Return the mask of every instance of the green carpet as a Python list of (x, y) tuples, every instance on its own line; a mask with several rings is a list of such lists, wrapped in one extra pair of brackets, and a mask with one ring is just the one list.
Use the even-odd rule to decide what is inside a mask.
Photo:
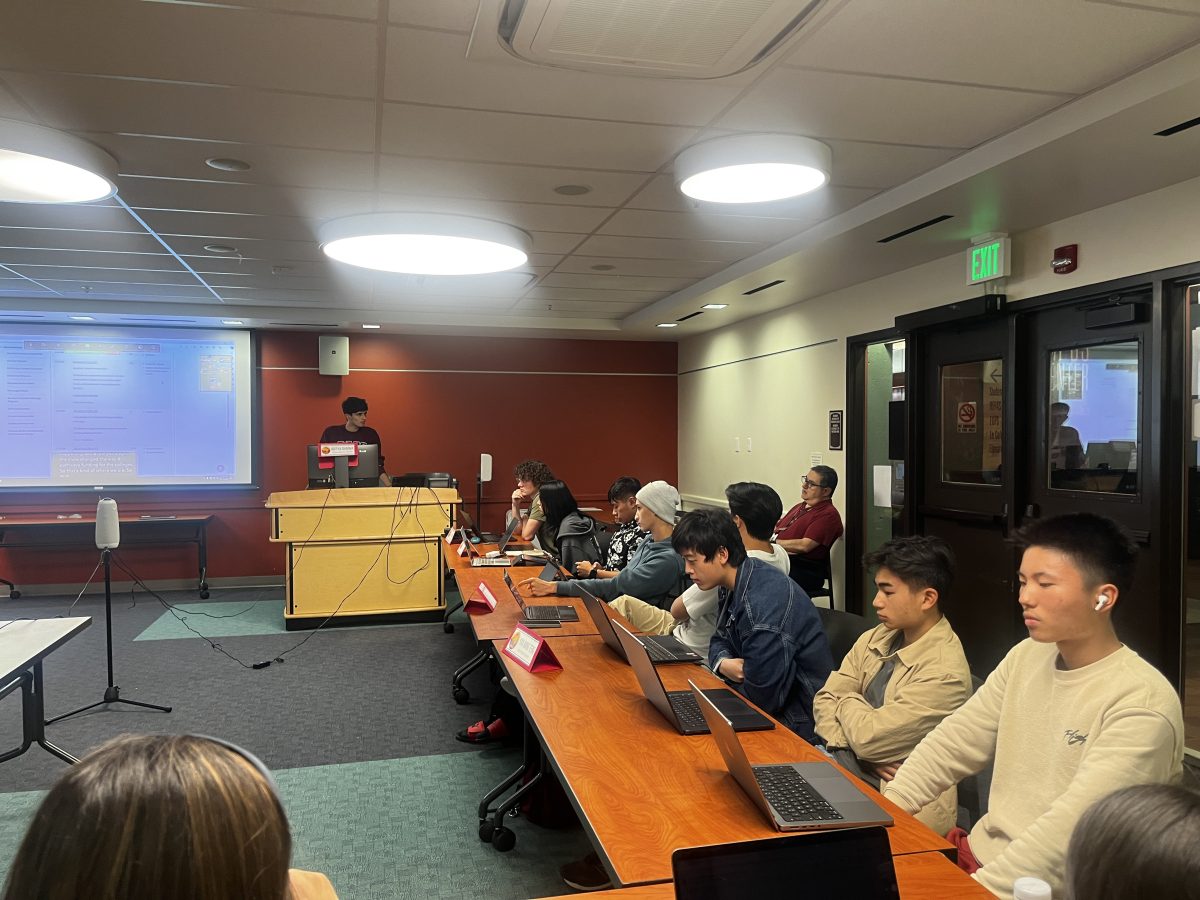
[[(554, 895), (567, 891), (557, 876), (557, 865), (582, 856), (590, 847), (581, 829), (558, 831), (540, 828), (520, 818), (508, 820), (518, 837), (515, 849), (503, 854), (478, 841), (476, 808), (481, 796), (519, 764), (519, 751), (491, 749), (483, 751), (290, 769), (275, 773), (294, 834), (293, 865), (327, 873), (342, 900), (486, 897), (490, 900)], [(0, 880), (4, 876), (42, 792), (0, 794)]]
[[(286, 632), (282, 605), (277, 598), (267, 600), (209, 601), (175, 605), (174, 612), (166, 610), (150, 625), (133, 639), (138, 641), (182, 639), (196, 639), (195, 630), (210, 638), (281, 634)], [(466, 614), (460, 609), (450, 616), (451, 623), (466, 623)], [(408, 627), (401, 623), (393, 625), (378, 625), (360, 626), (369, 628)], [(457, 601), (457, 595), (447, 592), (447, 603)]]

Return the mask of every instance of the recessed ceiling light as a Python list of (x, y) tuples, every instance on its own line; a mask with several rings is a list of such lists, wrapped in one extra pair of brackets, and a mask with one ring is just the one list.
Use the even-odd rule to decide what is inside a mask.
[(590, 267), (593, 271), (609, 271), (614, 270), (617, 266), (610, 264), (597, 264)]
[(0, 202), (31, 203), (66, 203), (87, 202), (106, 199), (116, 193), (117, 163), (106, 151), (74, 136), (41, 126), (5, 118), (0, 120)]
[(591, 186), (576, 184), (563, 184), (554, 187), (553, 190), (560, 195), (571, 196), (577, 196), (586, 194), (592, 191)]
[(687, 148), (677, 156), (674, 168), (677, 185), (684, 194), (698, 200), (721, 203), (758, 203), (798, 196), (819, 188), (828, 181), (831, 164), (831, 152), (827, 146), (817, 141), (799, 136), (750, 134), (718, 138)]
[(229, 245), (212, 243), (203, 245), (203, 249), (209, 253), (223, 255), (229, 255), (238, 253), (237, 248)]
[(362, 327), (364, 329), (379, 329), (382, 327), (378, 324), (363, 324)]
[(68, 317), (75, 321), (95, 321), (93, 317), (85, 315), (72, 315)]
[(205, 159), (205, 164), (211, 168), (223, 171), (238, 172), (249, 170), (252, 167), (250, 163), (240, 159), (232, 158), (213, 157)]
[(658, 323), (657, 328), (673, 328), (677, 327), (677, 323)]
[(719, 310), (727, 308), (728, 304), (717, 304), (706, 304), (702, 306), (702, 310)]
[(500, 222), (447, 214), (374, 213), (345, 217), (327, 223), (318, 230), (322, 249), (328, 257), (348, 264), (381, 271), (418, 275), (461, 275), (484, 274), (509, 270), (526, 263), (531, 239), (525, 232)]
[(244, 322), (240, 320), (222, 320), (222, 325), (233, 326), (239, 326), (244, 325)]

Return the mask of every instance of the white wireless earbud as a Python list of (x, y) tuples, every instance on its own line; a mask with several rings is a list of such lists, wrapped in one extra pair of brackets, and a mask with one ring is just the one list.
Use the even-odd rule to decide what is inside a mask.
[(1094, 609), (1098, 611), (1102, 610), (1109, 602), (1109, 597), (1104, 594), (1099, 594)]

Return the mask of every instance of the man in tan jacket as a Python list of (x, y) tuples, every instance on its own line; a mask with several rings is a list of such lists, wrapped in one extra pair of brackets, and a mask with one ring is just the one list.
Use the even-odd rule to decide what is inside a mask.
[(946, 789), (995, 760), (987, 812), (967, 835), (956, 828), (948, 837), (958, 846), (958, 863), (997, 897), (1011, 898), (1014, 880), (1024, 875), (1042, 878), (1060, 896), (1065, 855), (1072, 830), (1084, 811), (1100, 798), (1123, 786), (1176, 781), (1182, 770), (1184, 728), (1179, 698), (1169, 681), (1117, 638), (1111, 620), (1112, 609), (1131, 592), (1138, 548), (1129, 535), (1114, 521), (1094, 514), (1079, 513), (1031, 522), (1015, 538), (1024, 551), (1019, 571), (1021, 611), (1030, 637), (1013, 648), (970, 700), (938, 726), (916, 747), (883, 793), (910, 813), (922, 808)]
[[(940, 611), (939, 601), (953, 579), (954, 557), (949, 545), (937, 537), (915, 536), (891, 540), (864, 558), (864, 565), (875, 570), (877, 593), (873, 602), (881, 625), (861, 636), (814, 700), (815, 727), (828, 752), (842, 765), (878, 788), (891, 781), (900, 763), (941, 720), (958, 708), (971, 695), (971, 677), (961, 643)], [(954, 826), (957, 812), (957, 790), (953, 785), (917, 813), (917, 818), (942, 835)]]

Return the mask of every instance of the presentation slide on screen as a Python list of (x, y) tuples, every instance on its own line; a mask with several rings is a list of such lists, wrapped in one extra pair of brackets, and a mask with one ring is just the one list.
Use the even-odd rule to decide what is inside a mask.
[(227, 331), (21, 325), (0, 332), (0, 429), (3, 433), (3, 449), (0, 453), (0, 488), (232, 485), (251, 484), (253, 379), (252, 347), (249, 331)]

